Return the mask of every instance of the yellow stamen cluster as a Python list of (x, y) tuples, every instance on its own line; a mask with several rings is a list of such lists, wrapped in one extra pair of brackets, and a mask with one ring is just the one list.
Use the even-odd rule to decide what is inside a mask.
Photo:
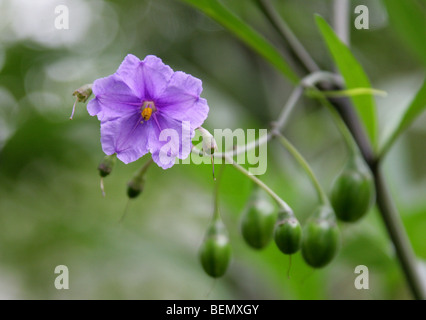
[(153, 112), (157, 111), (156, 110), (154, 102), (150, 101), (145, 101), (142, 106), (142, 108), (141, 115), (144, 121), (148, 121), (151, 117)]
[(141, 114), (144, 120), (144, 121), (148, 121), (150, 118), (152, 114), (152, 109), (150, 107), (146, 107), (146, 108), (142, 110)]

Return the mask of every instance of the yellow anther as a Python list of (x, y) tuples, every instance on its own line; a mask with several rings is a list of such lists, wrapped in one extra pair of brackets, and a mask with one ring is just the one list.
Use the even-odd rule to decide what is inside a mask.
[(142, 117), (143, 117), (144, 121), (148, 121), (149, 120), (151, 116), (153, 111), (150, 107), (147, 107), (143, 109), (141, 113)]

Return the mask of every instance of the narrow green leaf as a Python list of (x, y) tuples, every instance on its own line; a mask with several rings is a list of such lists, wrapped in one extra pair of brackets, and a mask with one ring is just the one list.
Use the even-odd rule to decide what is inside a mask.
[(355, 89), (339, 90), (334, 90), (324, 91), (318, 92), (317, 90), (313, 89), (307, 89), (306, 91), (306, 95), (314, 97), (318, 97), (319, 95), (332, 98), (345, 97), (350, 97), (362, 95), (374, 95), (383, 97), (387, 96), (387, 92), (380, 90), (369, 88), (353, 88)]
[(406, 107), (398, 121), (394, 123), (392, 127), (388, 132), (384, 141), (380, 150), (380, 156), (384, 155), (403, 131), (408, 128), (411, 124), (422, 112), (426, 110), (426, 78), (423, 82), (423, 84), (410, 104)]
[[(331, 54), (344, 79), (347, 89), (366, 88), (371, 88), (370, 82), (362, 67), (354, 57), (349, 49), (337, 36), (325, 20), (320, 16), (316, 15), (316, 22)], [(372, 96), (370, 95), (352, 96), (351, 99), (373, 145), (376, 146), (377, 132), (377, 118), (375, 104)]]
[(423, 6), (418, 2), (411, 0), (386, 0), (382, 2), (385, 4), (390, 19), (391, 25), (397, 32), (405, 43), (410, 46), (417, 55), (421, 62), (426, 66), (426, 14), (424, 4)]
[(187, 3), (198, 9), (233, 33), (238, 38), (263, 57), (276, 68), (293, 83), (296, 84), (299, 79), (283, 57), (272, 44), (271, 44), (262, 36), (238, 17), (216, 0), (181, 0)]

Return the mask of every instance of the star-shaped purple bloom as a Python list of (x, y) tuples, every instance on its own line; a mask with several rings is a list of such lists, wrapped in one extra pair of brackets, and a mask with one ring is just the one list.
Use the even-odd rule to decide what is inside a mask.
[(118, 158), (126, 164), (136, 160), (150, 152), (154, 161), (164, 169), (170, 168), (174, 163), (176, 158), (185, 159), (191, 151), (191, 140), (197, 127), (201, 126), (207, 117), (209, 109), (206, 100), (200, 97), (202, 90), (202, 81), (181, 71), (175, 72), (160, 59), (152, 55), (147, 56), (142, 62), (136, 56), (128, 54), (115, 74), (94, 81), (92, 89), (95, 96), (88, 104), (87, 108), (90, 115), (96, 115), (101, 122), (101, 141), (103, 151), (108, 155), (116, 153)]

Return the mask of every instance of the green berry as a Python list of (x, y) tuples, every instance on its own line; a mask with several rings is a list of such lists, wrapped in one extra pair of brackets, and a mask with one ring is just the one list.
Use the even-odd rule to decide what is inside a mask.
[(359, 159), (353, 159), (338, 177), (334, 183), (331, 195), (331, 202), (337, 217), (341, 220), (347, 222), (354, 222), (359, 220), (367, 213), (374, 202), (375, 198), (375, 191), (374, 184), (371, 173), (364, 163)]
[(243, 213), (241, 220), (241, 230), (243, 238), (248, 245), (255, 249), (261, 249), (267, 246), (272, 239), (274, 227), (277, 218), (277, 214), (274, 207), (269, 198), (262, 190), (257, 189), (252, 195), (247, 207)]
[(276, 244), (280, 251), (286, 254), (293, 254), (300, 250), (302, 237), (302, 230), (301, 226), (299, 222), (293, 215), (285, 214), (277, 223), (275, 227), (274, 234), (274, 239)]
[(114, 154), (112, 155), (108, 155), (103, 158), (98, 167), (99, 173), (101, 177), (105, 177), (109, 175), (111, 173), (116, 161), (116, 155)]
[(226, 229), (222, 222), (218, 218), (211, 223), (208, 229), (204, 240), (201, 246), (199, 254), (201, 264), (205, 272), (211, 277), (216, 278), (223, 276), (228, 268), (231, 257), (231, 248)]
[(302, 256), (307, 264), (315, 268), (320, 268), (330, 263), (337, 253), (340, 246), (340, 233), (336, 223), (332, 209), (326, 206), (322, 206), (317, 209), (304, 227), (302, 241)]
[(136, 198), (143, 190), (145, 184), (145, 180), (143, 178), (139, 177), (134, 177), (128, 182), (127, 187), (127, 194), (129, 198)]

